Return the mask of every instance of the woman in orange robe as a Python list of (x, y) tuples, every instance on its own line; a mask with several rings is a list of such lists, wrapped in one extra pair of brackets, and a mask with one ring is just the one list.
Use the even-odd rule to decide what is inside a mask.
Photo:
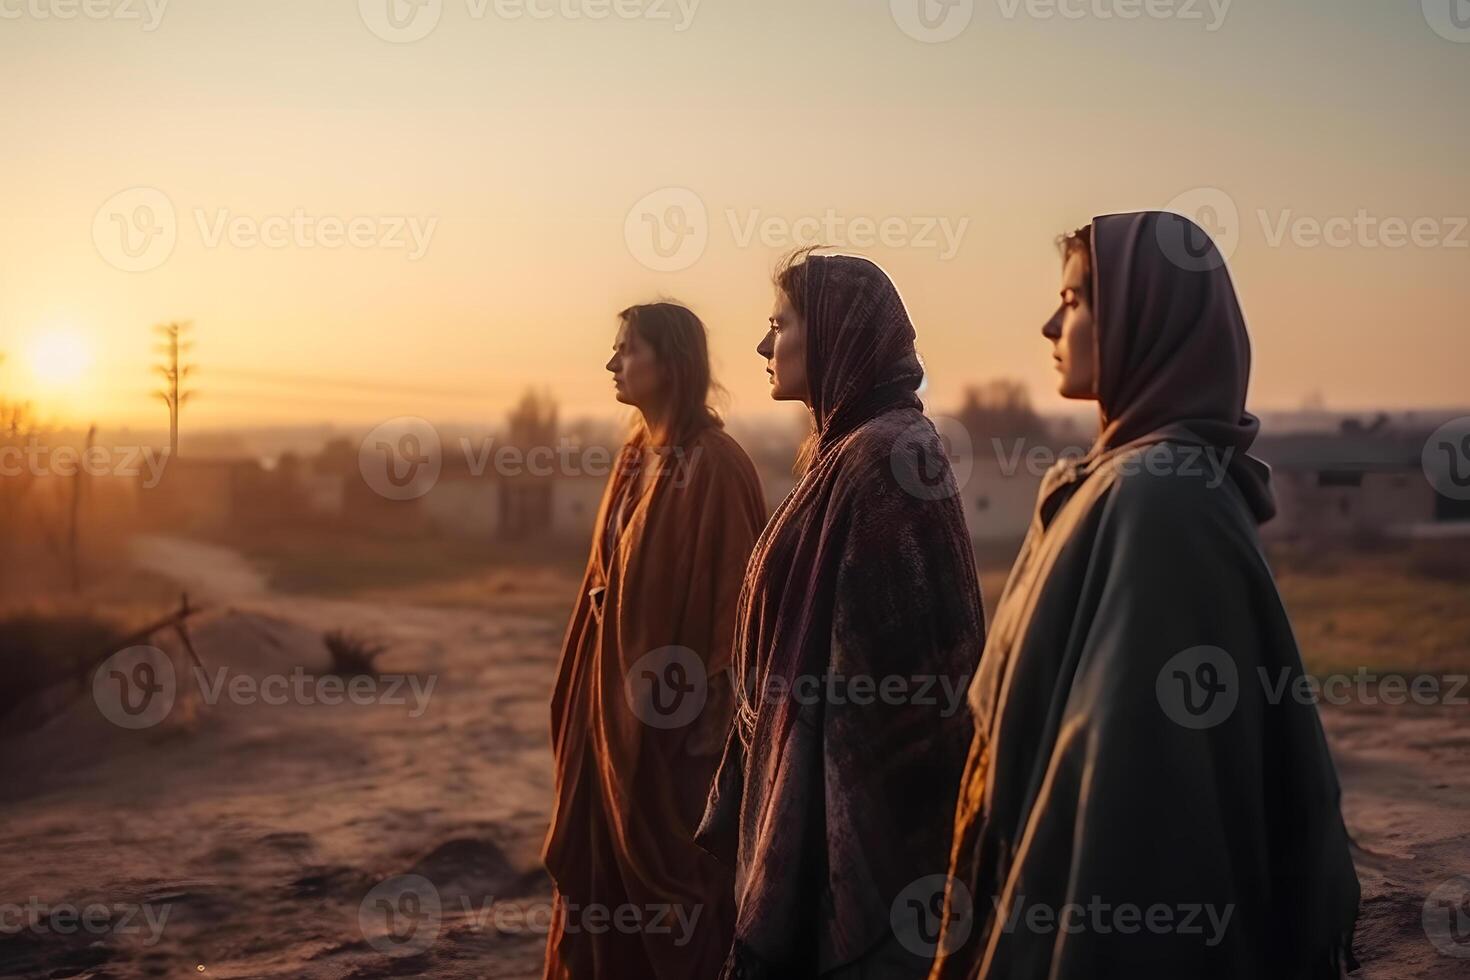
[(732, 703), (728, 673), (737, 598), (748, 558), (766, 517), (756, 469), (707, 403), (712, 386), (704, 325), (688, 308), (662, 303), (625, 309), (609, 368), (619, 401), (637, 407), (641, 417), (619, 457), (600, 508), (582, 589), (567, 630), (551, 707), (557, 795), (543, 857), (556, 886), (555, 910), (547, 947), (545, 978), (635, 978), (685, 980), (717, 973), (734, 931), (732, 874), (692, 841), (730, 723)]

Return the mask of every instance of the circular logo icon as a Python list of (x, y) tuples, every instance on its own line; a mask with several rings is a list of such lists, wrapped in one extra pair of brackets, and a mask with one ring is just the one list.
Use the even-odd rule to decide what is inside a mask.
[(1183, 727), (1198, 730), (1214, 727), (1228, 719), (1238, 703), (1240, 687), (1236, 663), (1229, 653), (1218, 647), (1203, 645), (1190, 648), (1175, 655), (1161, 669), (1156, 680), (1156, 696), (1167, 717)]
[(405, 416), (389, 420), (377, 426), (364, 438), (359, 451), (359, 468), (365, 482), (376, 493), (389, 500), (404, 501), (422, 497), (434, 487), (442, 471), (442, 443), (435, 427), (428, 421), (419, 417)]
[(431, 948), (439, 934), (442, 921), (442, 904), (440, 895), (432, 882), (422, 875), (411, 874), (392, 877), (381, 882), (368, 892), (359, 907), (359, 926), (364, 937), (373, 948), (391, 957), (403, 957), (421, 954)]
[(1230, 196), (1218, 188), (1196, 188), (1178, 195), (1165, 205), (1163, 210), (1188, 219), (1188, 221), (1169, 220), (1168, 215), (1156, 225), (1159, 243), (1166, 257), (1178, 267), (1186, 271), (1207, 271), (1223, 266), (1233, 254), (1239, 243), (1240, 225), (1238, 209)]
[(1459, 43), (1470, 43), (1470, 4), (1463, 0), (1422, 0), (1423, 14), (1431, 29), (1442, 38)]
[(939, 500), (958, 495), (961, 486), (967, 485), (973, 470), (973, 445), (968, 429), (957, 419), (941, 416), (916, 422), (904, 430), (895, 441), (890, 454), (890, 464), (895, 477), (904, 491), (921, 500)]
[(890, 11), (895, 22), (902, 31), (911, 38), (926, 43), (942, 43), (956, 38), (967, 29), (973, 18), (975, 10), (974, 0), (890, 0)]
[(442, 15), (443, 0), (358, 0), (360, 16), (364, 23), (373, 34), (383, 40), (394, 43), (410, 43), (423, 39), (435, 29)]
[[(890, 909), (890, 922), (895, 935), (903, 946), (915, 955), (926, 958), (952, 953), (966, 941), (973, 927), (974, 912), (971, 893), (964, 883), (946, 874), (933, 874), (916, 880), (903, 889), (894, 900)], [(946, 892), (948, 892), (948, 920), (945, 919)]]
[(1440, 426), (1427, 440), (1422, 450), (1421, 461), (1426, 478), (1438, 494), (1454, 500), (1470, 500), (1470, 416), (1461, 416)]
[(656, 272), (678, 272), (693, 266), (702, 256), (708, 244), (709, 232), (708, 216), (703, 200), (694, 192), (686, 188), (662, 188), (643, 197), (627, 213), (624, 228), (625, 242), (631, 254), (639, 263)]
[(94, 216), (92, 231), (94, 244), (105, 261), (117, 269), (127, 272), (144, 272), (159, 267), (171, 256), (177, 241), (177, 221), (174, 207), (168, 196), (158, 189), (149, 187), (133, 187), (115, 194), (100, 206)]
[(1429, 894), (1423, 906), (1422, 923), (1426, 935), (1440, 953), (1455, 958), (1470, 959), (1470, 875), (1461, 874), (1442, 883)]
[(635, 716), (651, 727), (662, 729), (682, 728), (694, 721), (702, 711), (708, 695), (708, 684), (704, 663), (692, 649), (680, 646), (665, 646), (650, 652), (637, 660), (627, 672), (624, 686), (626, 699)]
[(167, 718), (175, 703), (177, 691), (177, 677), (171, 658), (161, 650), (152, 646), (133, 646), (113, 654), (99, 666), (93, 676), (92, 688), (94, 701), (105, 718), (122, 728), (136, 730), (153, 727)]

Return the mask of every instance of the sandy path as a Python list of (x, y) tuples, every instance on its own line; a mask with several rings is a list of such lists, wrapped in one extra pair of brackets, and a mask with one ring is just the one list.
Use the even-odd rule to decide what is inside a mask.
[[(538, 864), (551, 787), (546, 709), (560, 634), (559, 624), (482, 613), (274, 596), (255, 572), (227, 550), (157, 538), (141, 544), (138, 564), (174, 576), (197, 600), (218, 606), (193, 631), (207, 669), (201, 685), (186, 676), (167, 720), (153, 728), (128, 733), (107, 722), (89, 697), (39, 731), (11, 740), (0, 768), (4, 813), (0, 903), (111, 907), (112, 913), (101, 930), (26, 929), (0, 937), (0, 977), (50, 977), (360, 978), (395, 976), (486, 978), (539, 976), (548, 883)], [(298, 664), (317, 671), (328, 662), (319, 632), (341, 626), (388, 641), (374, 703), (323, 703), (331, 695), (306, 685), (307, 698), (269, 705), (260, 686), (252, 703), (233, 701), (225, 687), (212, 705), (205, 700), (222, 668), (229, 680), (289, 677)], [(418, 875), (432, 883), (441, 912), (415, 909), (414, 882), (403, 875)], [(393, 940), (378, 898), (403, 913)]]
[[(0, 902), (112, 906), (107, 928), (68, 935), (31, 929), (0, 937), (0, 976), (132, 980), (145, 977), (282, 978), (538, 978), (548, 886), (537, 859), (552, 791), (545, 715), (561, 624), (478, 612), (272, 595), (260, 575), (229, 550), (157, 537), (138, 543), (137, 564), (175, 577), (196, 599), (220, 607), (199, 623), (196, 642), (208, 669), (257, 680), (327, 663), (319, 632), (345, 626), (389, 642), (380, 670), (417, 679), (427, 700), (400, 690), (401, 703), (344, 704), (206, 702), (195, 685), (158, 727), (128, 733), (104, 720), (90, 697), (40, 731), (10, 741), (0, 763), (4, 799)], [(1417, 708), (1325, 708), (1324, 717), (1340, 769), (1364, 894), (1358, 946), (1365, 980), (1469, 977), (1470, 932), (1470, 905), (1466, 905), (1464, 943), (1426, 937), (1425, 896), (1451, 894), (1455, 875), (1470, 873), (1470, 728), (1465, 707)], [(387, 913), (398, 913), (397, 943), (388, 938)], [(439, 901), (438, 914), (415, 900)]]

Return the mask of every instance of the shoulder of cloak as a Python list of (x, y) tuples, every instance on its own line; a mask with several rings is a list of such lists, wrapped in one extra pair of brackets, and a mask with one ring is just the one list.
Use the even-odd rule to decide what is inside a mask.
[(690, 440), (685, 452), (687, 457), (680, 465), (686, 468), (684, 475), (689, 487), (711, 491), (737, 491), (755, 494), (756, 499), (762, 499), (759, 477), (753, 463), (738, 442), (721, 428), (712, 425), (707, 427)]
[(837, 479), (846, 481), (854, 493), (864, 495), (901, 489), (893, 463), (894, 454), (902, 446), (917, 442), (939, 446), (937, 435), (926, 416), (918, 410), (904, 408), (886, 412), (863, 423), (841, 439), (832, 449), (835, 459)]
[(1256, 523), (1250, 508), (1234, 480), (1214, 468), (1199, 446), (1163, 442), (1128, 450), (1109, 459), (1102, 465), (1111, 469), (1111, 485), (1106, 493), (1104, 522), (1128, 533), (1130, 546), (1157, 544), (1172, 550), (1187, 542), (1195, 544), (1223, 538), (1256, 540)]

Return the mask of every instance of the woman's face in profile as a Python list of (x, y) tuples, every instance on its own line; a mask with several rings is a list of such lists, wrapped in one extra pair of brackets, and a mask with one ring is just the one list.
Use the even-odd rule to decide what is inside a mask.
[(1080, 252), (1072, 252), (1067, 258), (1063, 270), (1060, 307), (1043, 328), (1043, 335), (1053, 342), (1054, 366), (1059, 375), (1058, 390), (1063, 397), (1073, 399), (1097, 399), (1097, 371), (1094, 315), (1088, 296), (1088, 271), (1085, 257)]
[(810, 404), (806, 365), (806, 326), (803, 318), (798, 315), (785, 292), (778, 288), (775, 307), (769, 321), (769, 329), (756, 351), (767, 360), (767, 372), (771, 386), (771, 397), (775, 400), (797, 400)]
[(615, 395), (619, 402), (641, 408), (648, 408), (658, 405), (662, 394), (663, 378), (656, 354), (629, 324), (623, 323), (614, 341), (614, 353), (605, 366), (613, 375)]

